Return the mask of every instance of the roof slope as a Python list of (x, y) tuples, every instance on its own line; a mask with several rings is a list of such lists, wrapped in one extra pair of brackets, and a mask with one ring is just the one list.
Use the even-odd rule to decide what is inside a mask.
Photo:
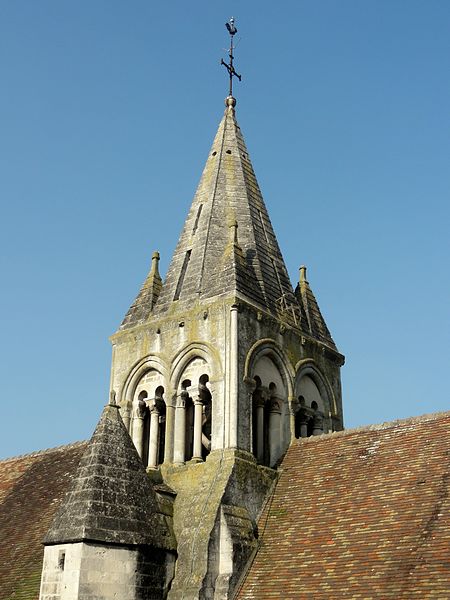
[(44, 542), (50, 544), (86, 540), (127, 545), (145, 544), (161, 548), (174, 549), (175, 541), (168, 520), (161, 512), (157, 496), (138, 454), (121, 418), (118, 405), (107, 405), (104, 409), (101, 418), (82, 458), (68, 494), (61, 505)]
[(289, 449), (282, 464), (282, 472), (274, 494), (260, 521), (261, 538), (259, 550), (238, 594), (239, 599), (325, 599), (370, 598), (412, 600), (450, 598), (450, 501), (448, 491), (450, 472), (450, 412), (363, 429), (326, 435), (296, 442)]
[(55, 513), (65, 494), (76, 469), (87, 443), (80, 443), (38, 453), (0, 461), (0, 600), (33, 600), (38, 599), (44, 549), (42, 541), (49, 528)]

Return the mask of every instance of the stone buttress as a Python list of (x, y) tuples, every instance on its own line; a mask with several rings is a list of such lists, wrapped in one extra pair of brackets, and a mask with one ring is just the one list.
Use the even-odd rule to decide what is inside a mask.
[(207, 161), (164, 283), (158, 272), (159, 254), (153, 254), (151, 271), (117, 333), (111, 337), (113, 349), (111, 391), (117, 398), (122, 417), (151, 480), (170, 487), (175, 493), (173, 524), (177, 545), (176, 571), (168, 593), (168, 599), (230, 599), (243, 570), (258, 546), (257, 521), (277, 476), (276, 467), (293, 439), (343, 429), (340, 371), (344, 358), (336, 349), (302, 267), (299, 284), (294, 292), (269, 218), (235, 114), (236, 101), (230, 95)]

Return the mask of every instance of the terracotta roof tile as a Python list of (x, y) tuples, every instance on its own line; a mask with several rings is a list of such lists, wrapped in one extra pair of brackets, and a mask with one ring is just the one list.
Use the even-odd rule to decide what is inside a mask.
[(273, 496), (259, 522), (261, 534), (259, 550), (242, 585), (238, 598), (329, 599), (364, 598), (397, 599), (442, 599), (450, 597), (450, 502), (448, 494), (450, 471), (450, 412), (368, 428), (331, 434), (295, 442), (288, 451), (281, 466), (281, 474)]
[(0, 462), (0, 600), (33, 600), (38, 599), (44, 547), (42, 541), (49, 528), (55, 513), (63, 498), (87, 444), (79, 443), (29, 455), (8, 459)]

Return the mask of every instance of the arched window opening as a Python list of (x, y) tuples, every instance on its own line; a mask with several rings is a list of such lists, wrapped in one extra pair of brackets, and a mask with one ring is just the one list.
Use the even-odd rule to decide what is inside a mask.
[(184, 461), (192, 460), (193, 454), (194, 420), (194, 405), (187, 389), (191, 387), (191, 379), (186, 379), (182, 381), (181, 386), (182, 390), (180, 395), (182, 403), (184, 407), (185, 421), (185, 432), (184, 455)]
[[(177, 373), (176, 381), (177, 391), (173, 431), (173, 463), (181, 465), (189, 461), (196, 462), (203, 461), (215, 446), (213, 416), (214, 414), (212, 392), (210, 381), (210, 371), (211, 367), (206, 356), (195, 355), (190, 352), (190, 358)], [(199, 353), (204, 354), (203, 350), (199, 349)], [(169, 409), (169, 418), (172, 413)]]
[(252, 395), (252, 445), (253, 453), (260, 465), (264, 463), (264, 454), (265, 408), (265, 396), (260, 377), (254, 376), (255, 388)]
[(150, 417), (150, 427), (148, 439), (148, 461), (147, 463), (150, 468), (155, 468), (164, 461), (165, 431), (166, 405), (164, 399), (164, 386), (158, 386), (154, 393), (154, 398), (148, 401)]
[(312, 424), (311, 435), (315, 436), (318, 435), (322, 435), (324, 432), (324, 416), (323, 412), (315, 408), (314, 413), (312, 420)]
[(145, 465), (146, 463), (148, 454), (145, 442), (145, 439), (147, 439), (149, 427), (148, 410), (146, 401), (147, 395), (147, 391), (143, 390), (137, 394), (134, 404), (132, 428), (132, 439), (138, 453)]
[(280, 445), (281, 429), (280, 424), (282, 409), (282, 398), (278, 395), (277, 386), (274, 382), (270, 382), (268, 388), (262, 385), (261, 378), (255, 375), (254, 379), (256, 386), (252, 396), (252, 411), (253, 415), (252, 419), (253, 431), (253, 452), (256, 458), (259, 463), (268, 466), (274, 466), (280, 455)]
[(201, 451), (203, 460), (205, 460), (211, 449), (212, 414), (212, 397), (208, 386), (209, 378), (208, 374), (203, 374), (199, 379), (199, 399), (202, 405), (201, 428)]
[(164, 386), (163, 388), (164, 378), (161, 372), (151, 367), (142, 373), (136, 384), (133, 394), (133, 417), (130, 429), (133, 442), (145, 466), (154, 468), (161, 463), (160, 455), (164, 446), (165, 423), (156, 425), (156, 418), (165, 417)]
[(283, 400), (278, 393), (277, 386), (273, 381), (269, 385), (269, 400), (266, 404), (266, 440), (267, 438), (265, 457), (266, 464), (273, 467), (275, 465), (281, 454), (281, 417), (283, 405)]
[(324, 403), (319, 390), (313, 379), (306, 374), (300, 381), (300, 387), (303, 393), (298, 396), (298, 404), (297, 411), (295, 415), (295, 438), (302, 438), (324, 434)]
[(135, 419), (134, 423), (137, 430), (136, 435), (142, 438), (142, 448), (140, 452), (138, 451), (144, 465), (147, 465), (148, 459), (148, 437), (150, 434), (150, 421), (147, 402), (148, 394), (144, 389), (138, 395), (138, 402), (137, 411), (138, 418), (142, 419), (139, 424)]
[(301, 394), (298, 398), (298, 408), (295, 414), (295, 436), (297, 439), (301, 437), (307, 437), (307, 426), (308, 418), (304, 419), (304, 415), (305, 399)]
[(289, 430), (289, 414), (286, 410), (287, 400), (286, 388), (280, 370), (270, 357), (265, 355), (258, 360), (254, 367), (255, 373), (253, 377), (255, 382), (255, 388), (252, 394), (252, 432), (253, 452), (259, 464), (274, 467), (290, 441)]
[(195, 356), (185, 366), (179, 379), (175, 415), (173, 460), (175, 464), (183, 464), (189, 461), (199, 462), (205, 459), (211, 448), (212, 424), (212, 396), (210, 387), (208, 369), (208, 363), (203, 357)]
[(274, 453), (276, 453), (275, 446), (277, 445), (279, 436), (279, 431), (276, 431), (276, 425), (273, 418), (273, 411), (274, 405), (273, 400), (276, 398), (277, 386), (274, 382), (270, 382), (269, 385), (268, 392), (266, 392), (266, 400), (264, 404), (264, 432), (263, 436), (264, 442), (263, 465), (270, 466), (274, 461)]

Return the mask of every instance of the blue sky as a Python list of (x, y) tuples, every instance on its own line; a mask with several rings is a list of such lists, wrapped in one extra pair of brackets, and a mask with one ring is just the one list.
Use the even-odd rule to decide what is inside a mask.
[(381, 0), (308, 1), (182, 2), (117, 1), (0, 0), (0, 120), (0, 230), (2, 293), (0, 299), (2, 410), (0, 422), (0, 456), (9, 456), (90, 437), (108, 393), (110, 360), (109, 336), (115, 331), (145, 278), (154, 248), (161, 252), (161, 271), (165, 273), (222, 113), (227, 88), (226, 71), (218, 65), (228, 41), (224, 23), (233, 13), (238, 25), (236, 64), (244, 79), (236, 85), (237, 114), (292, 281), (303, 263), (335, 341), (348, 360), (342, 372), (346, 426), (350, 427), (449, 409), (449, 198), (450, 2)]

